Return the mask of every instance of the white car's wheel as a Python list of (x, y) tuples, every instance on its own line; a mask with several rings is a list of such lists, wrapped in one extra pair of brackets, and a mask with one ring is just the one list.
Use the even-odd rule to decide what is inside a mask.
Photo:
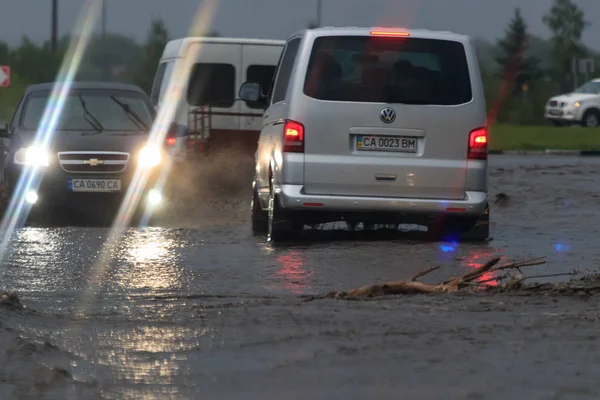
[(583, 124), (585, 127), (594, 128), (600, 126), (600, 112), (596, 110), (590, 110), (585, 113), (585, 114), (583, 118)]

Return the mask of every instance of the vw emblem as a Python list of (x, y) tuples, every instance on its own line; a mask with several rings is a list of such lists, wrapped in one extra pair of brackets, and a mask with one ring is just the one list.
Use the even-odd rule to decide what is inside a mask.
[(380, 117), (383, 122), (388, 124), (394, 122), (396, 118), (396, 113), (393, 109), (389, 108), (384, 108), (380, 113)]

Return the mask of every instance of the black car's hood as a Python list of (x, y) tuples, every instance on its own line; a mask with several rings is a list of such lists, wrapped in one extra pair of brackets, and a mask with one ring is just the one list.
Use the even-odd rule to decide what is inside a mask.
[[(99, 133), (87, 132), (61, 131), (56, 131), (50, 141), (50, 147), (54, 152), (71, 151), (104, 151), (135, 152), (145, 145), (148, 138), (148, 132), (140, 133), (128, 131), (124, 132), (115, 131)], [(10, 146), (14, 149), (29, 146), (34, 142), (36, 131), (18, 131), (13, 137), (14, 139)]]

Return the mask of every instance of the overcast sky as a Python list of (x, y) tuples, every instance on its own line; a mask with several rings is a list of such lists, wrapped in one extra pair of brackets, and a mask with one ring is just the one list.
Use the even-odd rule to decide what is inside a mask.
[[(552, 4), (553, 0), (323, 0), (323, 25), (350, 26), (392, 25), (419, 28), (448, 30), (492, 40), (502, 34), (516, 6), (520, 6), (532, 33), (547, 38), (549, 34), (541, 20)], [(308, 22), (316, 18), (316, 0), (219, 0), (219, 5), (210, 27), (225, 36), (268, 38), (284, 38), (289, 34), (306, 26)], [(166, 23), (172, 38), (186, 36), (192, 19), (202, 0), (107, 0), (107, 25), (109, 31), (125, 34), (141, 41), (145, 38), (150, 20), (161, 17)], [(50, 0), (0, 0), (0, 40), (16, 45), (24, 34), (37, 41), (46, 40), (50, 35)], [(83, 0), (58, 0), (60, 9), (59, 16), (59, 34), (63, 35), (71, 31), (80, 11)], [(600, 14), (600, 0), (575, 0), (585, 12), (587, 21), (593, 22)], [(600, 50), (600, 22), (589, 27), (584, 36), (584, 43)]]

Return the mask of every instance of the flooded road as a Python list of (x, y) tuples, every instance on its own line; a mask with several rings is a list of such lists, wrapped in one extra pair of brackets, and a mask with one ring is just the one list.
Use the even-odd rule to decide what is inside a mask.
[[(600, 216), (595, 210), (600, 201), (600, 158), (495, 156), (490, 161), (490, 192), (493, 241), (486, 244), (421, 243), (403, 235), (369, 240), (345, 234), (277, 248), (249, 234), (246, 197), (202, 199), (166, 228), (129, 229), (110, 254), (112, 261), (108, 266), (99, 261), (110, 229), (100, 228), (23, 228), (16, 234), (2, 272), (2, 289), (16, 293), (27, 309), (5, 308), (0, 319), (0, 390), (9, 398), (77, 398), (153, 399), (230, 398), (234, 399), (367, 398), (382, 395), (387, 397), (472, 399), (505, 398), (598, 398), (599, 385), (590, 365), (600, 361), (595, 345), (599, 308), (597, 302), (573, 298), (527, 297), (417, 296), (358, 302), (333, 300), (302, 302), (298, 295), (324, 293), (382, 281), (407, 278), (432, 264), (443, 267), (425, 279), (432, 283), (480, 266), (496, 254), (511, 260), (548, 256), (548, 265), (526, 270), (528, 274), (569, 272), (572, 268), (595, 269), (600, 253), (597, 243)], [(91, 276), (101, 276), (102, 286), (91, 285)]]

